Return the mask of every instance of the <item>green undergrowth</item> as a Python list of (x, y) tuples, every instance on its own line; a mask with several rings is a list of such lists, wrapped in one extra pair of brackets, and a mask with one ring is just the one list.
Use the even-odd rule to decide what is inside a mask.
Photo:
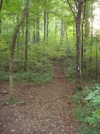
[(60, 57), (58, 60), (57, 58), (55, 62), (57, 62), (55, 63), (61, 66), (65, 75), (68, 81), (69, 79), (70, 82), (74, 82), (75, 80), (76, 75), (75, 77), (76, 72), (75, 74), (76, 70), (75, 67), (76, 69), (76, 65), (75, 58), (73, 57)]
[[(96, 69), (96, 63), (95, 58), (92, 58), (92, 60), (90, 63), (88, 56), (87, 58), (85, 57), (82, 61), (82, 81), (91, 83), (92, 82), (100, 82), (100, 64), (99, 61)], [(71, 55), (72, 56), (62, 57), (58, 59), (57, 60), (58, 64), (60, 64), (62, 66), (63, 70), (64, 73), (68, 81), (69, 80), (71, 82), (72, 82), (76, 81), (76, 57)]]
[(14, 98), (5, 99), (7, 100), (3, 103), (6, 105), (12, 105), (17, 104), (26, 105), (26, 102), (24, 101), (20, 101), (16, 98), (12, 97)]
[[(38, 84), (44, 84), (51, 81), (53, 79), (54, 75), (53, 67), (50, 60), (46, 57), (40, 56), (38, 57), (36, 57), (32, 60), (33, 59), (29, 60), (28, 59), (26, 70), (24, 70), (24, 62), (20, 59), (15, 60), (17, 59), (15, 59), (14, 64), (14, 80), (16, 81), (29, 83)], [(0, 80), (4, 81), (8, 81), (9, 79), (9, 65), (7, 69), (2, 67), (0, 70)]]
[(75, 95), (74, 96), (73, 100), (77, 107), (74, 111), (73, 114), (74, 118), (79, 122), (81, 123), (80, 127), (77, 129), (78, 133), (79, 134), (100, 134), (100, 85), (97, 85), (93, 86), (89, 86), (84, 88), (83, 91), (77, 91)]
[(40, 58), (42, 59), (38, 59), (30, 60), (27, 64), (27, 71), (22, 71), (24, 70), (20, 71), (17, 71), (19, 72), (15, 73), (14, 79), (18, 81), (26, 82), (30, 83), (28, 82), (35, 84), (44, 84), (51, 81), (53, 78), (54, 73), (53, 72), (53, 68), (50, 62), (47, 58)]

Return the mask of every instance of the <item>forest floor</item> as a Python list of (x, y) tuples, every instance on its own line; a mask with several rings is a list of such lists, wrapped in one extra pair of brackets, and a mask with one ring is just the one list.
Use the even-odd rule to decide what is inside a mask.
[(55, 76), (53, 81), (43, 86), (36, 86), (24, 84), (20, 84), (16, 83), (14, 86), (14, 97), (19, 98), (17, 99), (21, 101), (20, 102), (24, 101), (26, 103), (19, 103), (8, 105), (4, 104), (5, 99), (9, 96), (5, 93), (8, 92), (9, 88), (8, 84), (6, 84), (2, 82), (0, 84), (0, 134), (76, 134), (76, 130), (78, 126), (78, 124), (74, 119), (72, 115), (72, 113), (75, 107), (72, 100), (74, 94), (73, 93), (74, 87), (76, 85), (68, 83), (61, 69), (58, 65), (55, 65)]

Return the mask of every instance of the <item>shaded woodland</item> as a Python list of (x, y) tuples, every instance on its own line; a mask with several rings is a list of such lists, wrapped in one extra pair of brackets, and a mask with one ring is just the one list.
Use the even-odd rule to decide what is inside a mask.
[[(13, 98), (19, 97), (15, 95), (15, 91), (16, 85), (25, 84), (43, 87), (41, 86), (46, 85), (56, 79), (55, 74), (55, 68), (60, 66), (61, 69), (65, 76), (67, 87), (68, 89), (68, 84), (71, 86), (72, 98), (71, 98), (76, 105), (78, 105), (76, 111), (72, 112), (74, 117), (80, 122), (82, 122), (86, 126), (84, 130), (80, 128), (79, 132), (85, 132), (82, 134), (99, 134), (100, 126), (100, 85), (98, 84), (100, 81), (100, 17), (100, 4), (99, 0), (13, 0), (0, 0), (0, 82), (1, 84), (0, 95), (5, 94), (9, 94), (3, 100), (7, 99), (6, 105), (7, 104), (17, 101)], [(3, 90), (2, 82), (5, 86), (7, 83), (7, 91)], [(81, 115), (82, 111), (80, 110), (83, 108), (85, 112)], [(57, 79), (61, 79), (63, 82), (63, 78), (59, 76)], [(70, 101), (66, 100), (68, 105), (69, 105)], [(18, 94), (21, 92), (18, 90)], [(69, 90), (65, 92), (67, 94)], [(40, 132), (36, 132), (39, 134)], [(86, 87), (84, 86), (89, 85)]]

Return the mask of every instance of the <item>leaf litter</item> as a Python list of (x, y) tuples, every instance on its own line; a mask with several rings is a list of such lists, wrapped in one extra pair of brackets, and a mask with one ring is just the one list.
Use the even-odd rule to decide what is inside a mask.
[[(80, 125), (76, 122), (72, 116), (72, 113), (75, 107), (72, 101), (73, 95), (74, 84), (72, 84), (68, 83), (60, 67), (56, 65), (55, 70), (55, 76), (53, 81), (43, 86), (36, 86), (23, 84), (15, 83), (14, 88), (14, 97), (19, 99), (21, 103), (19, 103), (11, 105), (3, 105), (4, 100), (8, 97), (8, 94), (3, 94), (5, 95), (0, 94), (0, 134), (76, 134), (76, 128)], [(9, 86), (6, 84), (2, 82), (1, 84), (0, 82), (0, 88), (1, 92), (3, 92), (3, 88), (6, 92), (8, 92)]]

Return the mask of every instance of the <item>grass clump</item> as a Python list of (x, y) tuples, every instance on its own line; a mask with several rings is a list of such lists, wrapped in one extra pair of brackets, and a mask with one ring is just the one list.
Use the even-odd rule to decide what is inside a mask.
[(12, 97), (8, 99), (7, 99), (4, 104), (8, 105), (18, 103), (18, 99), (16, 98), (12, 98)]
[(20, 101), (16, 98), (12, 97), (10, 98), (8, 98), (4, 103), (4, 105), (12, 105), (17, 104), (26, 105), (26, 102), (24, 101)]

